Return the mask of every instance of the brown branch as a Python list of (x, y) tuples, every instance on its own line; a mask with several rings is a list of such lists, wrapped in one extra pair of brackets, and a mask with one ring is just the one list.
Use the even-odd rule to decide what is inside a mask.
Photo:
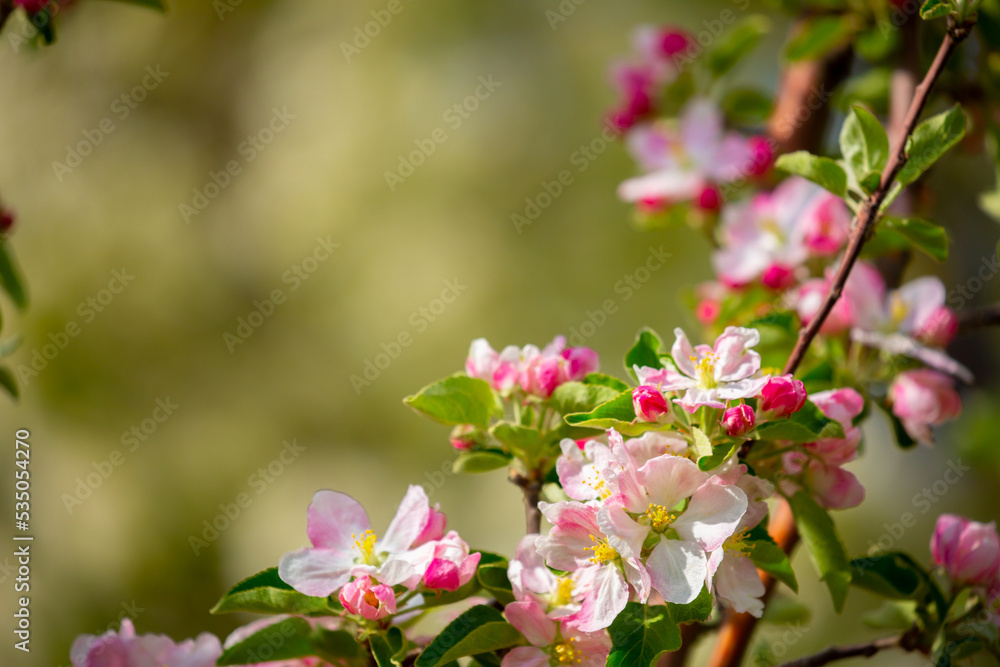
[(814, 655), (785, 663), (780, 667), (819, 667), (840, 660), (856, 657), (871, 657), (883, 650), (898, 647), (902, 636), (895, 636), (875, 640), (869, 643), (840, 647), (831, 647)]
[(1000, 325), (1000, 303), (964, 313), (959, 316), (959, 332), (966, 333), (974, 329), (990, 326), (995, 326)]
[(880, 209), (897, 175), (907, 161), (905, 149), (907, 140), (912, 133), (928, 99), (930, 91), (957, 45), (969, 34), (969, 26), (950, 25), (932, 64), (921, 83), (917, 87), (904, 121), (902, 131), (894, 140), (894, 146), (881, 176), (880, 186), (864, 201), (855, 220), (847, 248), (821, 307), (809, 325), (801, 330), (797, 343), (784, 369), (785, 374), (794, 373), (803, 359), (806, 352), (842, 293), (848, 277), (880, 215)]
[(526, 534), (540, 533), (541, 527), (541, 513), (538, 507), (540, 497), (541, 485), (540, 472), (532, 471), (528, 476), (512, 468), (509, 473), (509, 480), (521, 489), (524, 497), (526, 530)]

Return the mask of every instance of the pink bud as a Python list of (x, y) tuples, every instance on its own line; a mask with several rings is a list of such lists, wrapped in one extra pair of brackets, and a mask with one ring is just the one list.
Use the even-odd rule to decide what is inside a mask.
[(583, 380), (588, 374), (599, 370), (599, 357), (596, 351), (586, 347), (573, 347), (562, 350), (561, 355), (564, 360), (560, 382), (579, 381)]
[(359, 615), (369, 620), (377, 620), (396, 612), (396, 602), (395, 595), (391, 587), (383, 584), (372, 586), (370, 577), (366, 575), (360, 575), (342, 588), (339, 594), (340, 601), (349, 613)]
[(939, 517), (931, 540), (930, 547), (935, 564), (944, 567), (955, 583), (971, 585), (987, 585), (1000, 573), (1000, 539), (997, 534), (995, 522), (987, 524), (971, 521), (956, 515), (945, 514)]
[(449, 437), (450, 443), (455, 449), (462, 450), (468, 450), (472, 448), (476, 441), (475, 435), (477, 430), (475, 426), (471, 425), (456, 425), (453, 429)]
[(755, 415), (753, 410), (748, 404), (741, 404), (728, 408), (724, 413), (721, 422), (722, 428), (728, 435), (736, 437), (741, 436), (750, 431), (755, 427)]
[(755, 176), (762, 175), (770, 169), (774, 156), (774, 150), (770, 139), (764, 136), (755, 136), (750, 138), (749, 143), (750, 149), (753, 156), (750, 168), (750, 174)]
[(721, 206), (722, 200), (720, 191), (713, 185), (707, 185), (701, 191), (697, 200), (697, 207), (704, 211), (718, 211)]
[(469, 582), (475, 574), (479, 562), (481, 558), (481, 553), (470, 554), (469, 546), (455, 531), (451, 531), (435, 545), (433, 558), (429, 564), (422, 579), (425, 588), (454, 591)]
[(759, 406), (762, 413), (770, 419), (777, 419), (786, 417), (800, 410), (807, 399), (807, 393), (802, 382), (793, 378), (789, 375), (771, 377), (762, 389)]
[(14, 214), (10, 211), (3, 208), (0, 212), (0, 233), (8, 232), (13, 227), (15, 220)]
[(776, 263), (769, 266), (762, 275), (761, 280), (763, 285), (773, 290), (785, 290), (795, 285), (796, 280), (792, 269), (786, 266)]
[(695, 314), (699, 322), (703, 325), (708, 326), (714, 323), (717, 319), (721, 311), (721, 306), (718, 301), (710, 299), (703, 299), (696, 305)]
[(661, 416), (670, 412), (666, 399), (657, 387), (649, 385), (641, 385), (632, 390), (633, 404), (635, 413), (640, 420), (648, 422), (655, 422), (659, 420)]
[(957, 333), (959, 323), (956, 313), (946, 306), (940, 306), (918, 325), (915, 335), (918, 340), (932, 346), (941, 347), (946, 347)]
[(901, 421), (907, 432), (915, 439), (926, 444), (934, 444), (930, 428), (957, 418), (961, 412), (961, 400), (954, 388), (954, 382), (949, 376), (931, 369), (917, 369), (900, 373), (895, 379), (890, 387), (888, 396), (893, 412)]
[(661, 212), (667, 208), (670, 202), (667, 199), (660, 197), (648, 197), (639, 200), (636, 204), (638, 212), (647, 215), (653, 215)]
[(670, 57), (687, 50), (692, 43), (690, 38), (685, 32), (672, 28), (670, 29), (664, 29), (659, 36), (659, 42), (660, 52), (665, 56)]

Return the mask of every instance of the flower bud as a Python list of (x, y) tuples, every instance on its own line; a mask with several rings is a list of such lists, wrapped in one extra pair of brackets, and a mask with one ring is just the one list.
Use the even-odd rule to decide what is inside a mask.
[(659, 37), (659, 49), (661, 54), (669, 58), (677, 54), (685, 52), (692, 44), (691, 39), (686, 33), (675, 28), (661, 30)]
[(937, 347), (946, 347), (957, 333), (959, 324), (957, 316), (954, 311), (945, 306), (940, 306), (927, 317), (924, 321), (919, 323), (915, 332), (915, 337), (925, 344)]
[(349, 613), (359, 615), (369, 620), (377, 620), (396, 612), (396, 599), (392, 588), (383, 584), (372, 586), (370, 577), (366, 575), (361, 575), (344, 586), (339, 593), (339, 598), (344, 607)]
[(764, 272), (761, 277), (761, 281), (764, 286), (773, 290), (784, 290), (794, 286), (796, 282), (794, 273), (792, 269), (782, 264), (774, 263), (769, 266)]
[(641, 385), (632, 390), (633, 405), (636, 416), (642, 421), (651, 422), (659, 421), (660, 417), (669, 412), (669, 407), (665, 398), (658, 388), (651, 385)]
[(954, 382), (949, 376), (931, 369), (917, 369), (900, 373), (895, 379), (890, 387), (888, 396), (894, 415), (899, 418), (907, 432), (913, 438), (925, 444), (934, 444), (930, 427), (940, 425), (945, 422), (957, 418), (961, 412), (961, 400), (954, 388)]
[(475, 574), (481, 557), (481, 553), (470, 554), (469, 546), (455, 531), (451, 531), (435, 544), (433, 557), (426, 570), (422, 579), (425, 588), (454, 591), (469, 582)]
[(750, 138), (748, 143), (753, 154), (753, 158), (750, 166), (750, 175), (757, 176), (765, 174), (770, 168), (774, 158), (774, 150), (771, 141), (768, 137), (758, 135)]
[(15, 221), (15, 217), (13, 213), (6, 209), (0, 209), (0, 233), (8, 232), (13, 226)]
[(704, 211), (714, 212), (720, 209), (722, 201), (721, 193), (717, 187), (713, 185), (706, 185), (701, 191), (697, 199), (697, 204), (698, 208)]
[(763, 388), (759, 405), (761, 412), (770, 419), (777, 419), (786, 417), (800, 410), (803, 406), (807, 398), (807, 393), (802, 382), (793, 378), (789, 375), (771, 377)]
[(755, 426), (755, 415), (753, 410), (748, 404), (741, 404), (728, 408), (724, 413), (721, 422), (722, 427), (726, 434), (731, 436), (738, 437), (752, 430)]
[(449, 437), (450, 443), (456, 450), (468, 450), (472, 448), (476, 441), (476, 435), (477, 429), (475, 426), (466, 424), (467, 425), (456, 425), (453, 429)]
[(971, 585), (987, 585), (1000, 573), (1000, 539), (997, 534), (995, 522), (987, 524), (972, 521), (956, 515), (944, 514), (939, 517), (931, 540), (930, 547), (935, 564), (944, 567), (949, 575), (956, 583)]

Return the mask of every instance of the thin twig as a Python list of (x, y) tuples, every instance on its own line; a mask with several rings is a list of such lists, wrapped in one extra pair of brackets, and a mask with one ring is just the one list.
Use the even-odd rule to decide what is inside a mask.
[(975, 329), (990, 326), (996, 326), (1000, 325), (1000, 303), (964, 313), (959, 318), (959, 329), (963, 334)]
[(901, 646), (906, 635), (899, 635), (877, 639), (868, 643), (839, 647), (830, 647), (816, 654), (785, 663), (780, 667), (819, 667), (840, 660), (856, 657), (871, 657), (883, 650), (902, 647)]
[(894, 139), (894, 146), (881, 176), (880, 185), (864, 202), (854, 224), (847, 248), (828, 292), (821, 307), (808, 326), (802, 329), (795, 347), (784, 369), (785, 374), (794, 373), (803, 359), (807, 350), (840, 297), (850, 273), (879, 217), (881, 207), (897, 175), (907, 161), (905, 149), (907, 140), (914, 130), (934, 84), (957, 45), (969, 34), (969, 27), (950, 25), (931, 66), (916, 90), (903, 124), (902, 133)]

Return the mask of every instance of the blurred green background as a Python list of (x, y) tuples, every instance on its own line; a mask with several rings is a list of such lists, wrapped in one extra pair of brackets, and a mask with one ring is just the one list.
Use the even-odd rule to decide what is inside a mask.
[[(628, 52), (631, 29), (638, 23), (678, 23), (696, 29), (733, 2), (585, 2), (553, 30), (546, 15), (558, 2), (466, 3), (403, 0), (403, 10), (348, 62), (342, 46), (387, 2), (178, 1), (166, 16), (118, 3), (86, 1), (58, 15), (58, 44), (40, 50), (20, 44), (23, 18), (12, 20), (0, 41), (0, 195), (19, 215), (14, 243), (33, 301), (23, 316), (4, 303), (5, 334), (20, 332), (25, 341), (13, 361), (25, 365), (72, 322), (80, 329), (25, 387), (19, 404), (0, 398), (4, 471), (12, 470), (14, 430), (31, 429), (33, 491), (32, 654), (13, 652), (11, 548), (0, 549), (4, 664), (66, 665), (74, 635), (101, 632), (128, 612), (141, 632), (160, 631), (179, 639), (207, 629), (223, 637), (244, 619), (210, 616), (207, 611), (228, 587), (306, 543), (304, 513), (314, 490), (327, 487), (352, 494), (368, 508), (376, 529), (387, 524), (408, 483), (423, 484), (470, 544), (511, 554), (523, 527), (520, 499), (501, 473), (466, 478), (440, 474), (453, 457), (444, 428), (420, 419), (399, 401), (422, 386), (462, 368), (469, 341), (483, 335), (496, 346), (545, 342), (580, 325), (609, 298), (620, 307), (585, 343), (602, 353), (604, 370), (622, 376), (621, 358), (640, 326), (693, 326), (678, 300), (679, 291), (711, 276), (705, 243), (688, 229), (635, 233), (613, 190), (633, 167), (618, 144), (583, 165), (573, 154), (599, 136), (601, 117), (614, 101), (605, 73), (610, 60)], [(871, 420), (867, 458), (851, 466), (868, 488), (869, 503), (838, 515), (851, 553), (861, 553), (907, 510), (919, 520), (898, 542), (924, 559), (935, 515), (943, 510), (997, 517), (996, 393), (974, 400), (963, 423), (942, 432), (939, 447), (901, 455), (890, 446), (882, 419)], [(918, 263), (914, 270), (939, 272), (950, 289), (976, 273), (999, 234), (971, 202), (993, 179), (985, 157), (955, 156), (933, 176), (956, 243), (952, 261), (941, 267)], [(806, 556), (795, 561), (811, 618), (784, 655), (805, 655), (833, 640), (866, 636), (857, 618), (872, 599), (855, 592), (842, 619), (835, 619)], [(787, 19), (775, 16), (773, 37), (737, 75), (773, 91)], [(960, 456), (980, 463), (924, 515), (912, 499)], [(517, 231), (510, 218), (566, 168), (575, 178), (534, 223)], [(996, 375), (995, 333), (964, 339), (957, 353), (985, 379)], [(650, 245), (672, 254), (669, 264), (627, 300), (614, 285), (645, 262)], [(440, 127), (448, 139), (392, 191), (384, 175)], [(223, 338), (277, 289), (285, 299), (241, 344)], [(243, 492), (252, 500), (214, 541), (196, 548), (190, 542)], [(404, 331), (413, 339), (368, 386), (350, 381)], [(476, 92), (480, 76), (501, 84), (457, 125), (448, 110)], [(234, 159), (240, 172), (218, 191), (206, 185)], [(448, 280), (465, 286), (452, 304), (435, 304)], [(320, 238), (339, 245), (324, 262), (311, 262)], [(305, 448), (289, 463), (276, 463), (285, 440)], [(0, 511), (11, 512), (11, 474), (4, 473)], [(197, 215), (180, 207), (196, 203), (196, 190), (214, 196)], [(117, 271), (135, 277), (117, 294), (107, 290)], [(985, 304), (1000, 295), (1000, 281), (993, 281), (975, 299)], [(289, 117), (280, 132), (266, 133), (276, 110)], [(66, 153), (81, 144), (97, 144), (78, 162)], [(177, 407), (159, 424), (157, 400)], [(134, 426), (147, 439), (122, 441)], [(296, 284), (295, 266), (314, 271)], [(260, 135), (251, 160), (247, 137)]]

